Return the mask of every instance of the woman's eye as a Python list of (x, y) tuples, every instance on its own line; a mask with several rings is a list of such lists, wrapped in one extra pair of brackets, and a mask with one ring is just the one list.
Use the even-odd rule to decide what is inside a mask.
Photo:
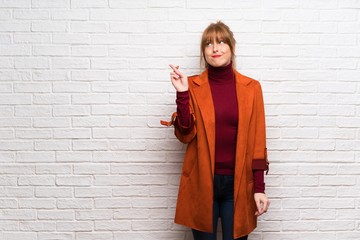
[(206, 45), (207, 46), (211, 46), (213, 44), (211, 42), (207, 42)]
[(220, 39), (219, 44), (225, 44), (225, 43), (222, 39), (221, 41)]

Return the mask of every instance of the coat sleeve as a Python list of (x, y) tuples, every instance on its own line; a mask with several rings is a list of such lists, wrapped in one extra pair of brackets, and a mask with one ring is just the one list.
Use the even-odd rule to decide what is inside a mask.
[(266, 140), (265, 118), (265, 114), (263, 96), (261, 86), (257, 81), (255, 88), (255, 103), (254, 101), (256, 112), (256, 116), (255, 139), (254, 153), (253, 157), (252, 166), (253, 170), (263, 170), (268, 172), (269, 168), (269, 163), (267, 155)]
[(177, 137), (179, 141), (186, 144), (192, 141), (192, 140), (196, 135), (196, 120), (195, 115), (193, 109), (193, 105), (192, 100), (190, 95), (189, 109), (190, 107), (190, 121), (191, 125), (190, 127), (182, 126), (180, 122), (178, 117), (178, 113), (176, 112), (173, 113), (170, 121), (169, 122), (163, 121), (161, 119), (160, 123), (163, 125), (168, 126), (174, 125), (175, 136)]

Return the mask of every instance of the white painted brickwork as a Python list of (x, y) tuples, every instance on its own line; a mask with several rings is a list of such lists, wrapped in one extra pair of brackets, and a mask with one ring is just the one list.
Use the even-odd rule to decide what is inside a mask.
[(271, 200), (271, 210), (259, 219), (259, 226), (250, 236), (249, 240), (360, 240), (360, 1), (356, 0), (172, 0), (0, 0), (0, 239), (9, 240), (168, 240), (192, 240), (191, 231), (173, 223), (173, 219), (184, 147), (175, 139), (172, 129), (159, 126), (159, 119), (167, 120), (175, 109), (175, 93), (169, 79), (169, 63), (179, 65), (187, 75), (199, 73), (199, 41), (202, 30), (211, 22), (221, 19), (231, 27), (237, 38), (237, 67), (239, 71), (260, 81), (263, 87), (266, 108), (269, 157), (271, 161), (270, 173), (266, 177), (267, 193)]

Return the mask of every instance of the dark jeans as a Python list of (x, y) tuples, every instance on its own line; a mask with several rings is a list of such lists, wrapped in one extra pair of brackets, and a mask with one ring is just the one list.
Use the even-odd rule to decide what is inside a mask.
[[(207, 233), (192, 229), (194, 240), (216, 240), (217, 234), (217, 228), (218, 218), (221, 217), (222, 235), (222, 240), (233, 240), (233, 226), (234, 204), (234, 196), (233, 198), (234, 190), (234, 176), (218, 175), (214, 175), (214, 194), (213, 217), (213, 233)], [(236, 239), (237, 240), (247, 240), (247, 236)]]

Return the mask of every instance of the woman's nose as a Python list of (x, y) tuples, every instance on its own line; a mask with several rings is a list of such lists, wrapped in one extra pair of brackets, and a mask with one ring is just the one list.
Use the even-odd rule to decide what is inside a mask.
[(217, 45), (218, 44), (214, 43), (213, 48), (213, 52), (217, 52), (218, 50)]

